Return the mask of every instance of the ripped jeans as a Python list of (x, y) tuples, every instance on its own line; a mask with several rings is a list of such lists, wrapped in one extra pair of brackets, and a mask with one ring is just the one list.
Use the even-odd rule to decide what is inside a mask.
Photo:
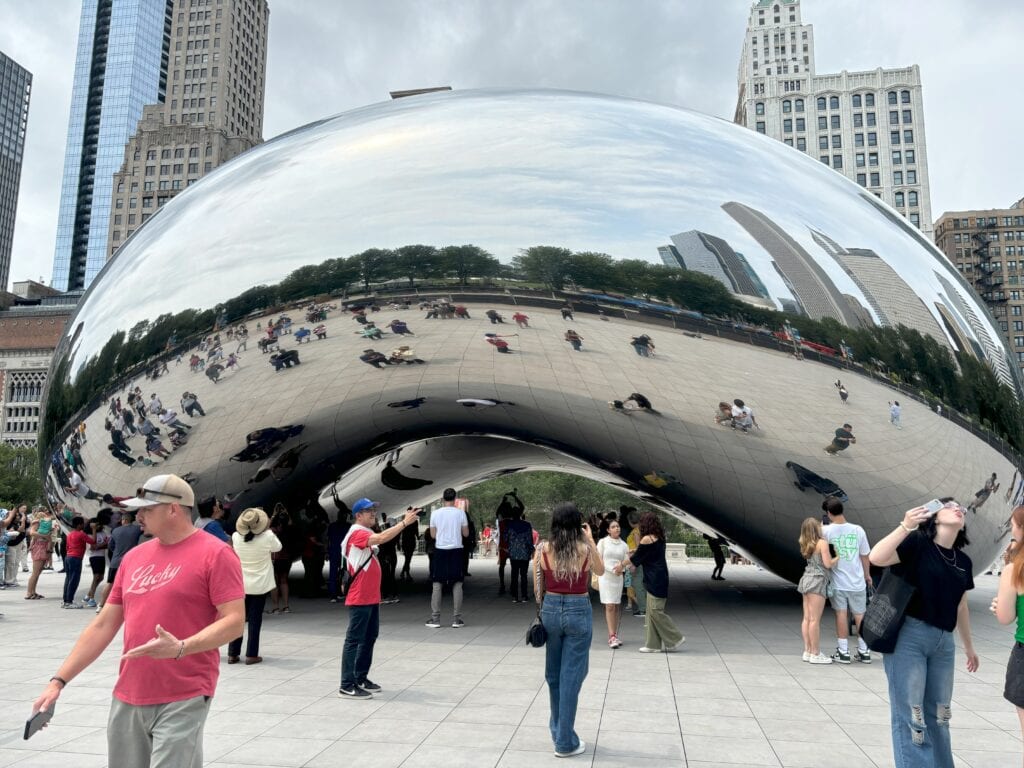
[(954, 673), (955, 644), (951, 633), (908, 616), (900, 632), (894, 652), (884, 656), (883, 661), (888, 683), (895, 768), (953, 768), (949, 722)]

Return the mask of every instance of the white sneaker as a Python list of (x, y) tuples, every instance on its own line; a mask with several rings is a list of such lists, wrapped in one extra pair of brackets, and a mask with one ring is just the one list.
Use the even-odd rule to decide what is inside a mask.
[(684, 635), (675, 645), (671, 646), (667, 646), (664, 648), (664, 652), (669, 653), (678, 651), (682, 646), (685, 642), (686, 639)]
[(638, 652), (643, 653), (661, 653), (661, 649), (646, 647), (648, 646), (643, 646), (638, 649)]
[(585, 753), (585, 743), (581, 740), (577, 748), (571, 751), (567, 752), (561, 752), (555, 751), (554, 753), (556, 757), (562, 758), (576, 756)]
[(809, 655), (808, 661), (812, 664), (832, 664), (834, 660), (830, 657), (824, 655), (819, 652), (818, 654)]
[(802, 655), (802, 661), (805, 662), (809, 662), (811, 655), (809, 652), (805, 651)]

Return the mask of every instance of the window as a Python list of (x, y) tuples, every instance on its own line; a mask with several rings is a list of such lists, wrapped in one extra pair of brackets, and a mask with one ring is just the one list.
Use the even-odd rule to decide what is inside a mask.
[(833, 155), (832, 164), (834, 168), (842, 168), (843, 166), (842, 160), (842, 156), (837, 154), (838, 155)]
[(766, 125), (764, 121), (756, 121), (756, 131), (763, 134), (766, 133)]
[(903, 186), (903, 171), (893, 171), (893, 185)]
[(873, 152), (868, 154), (868, 160), (869, 166), (876, 167), (878, 166), (878, 152)]
[(163, 149), (161, 152), (161, 159), (169, 159), (171, 156), (171, 150), (169, 149)]
[(898, 150), (892, 150), (892, 162), (894, 165), (898, 165), (902, 164), (902, 153)]
[(876, 187), (880, 186), (880, 174), (877, 172), (872, 172), (870, 175), (870, 183), (872, 187)]
[(918, 207), (918, 193), (915, 191), (910, 191), (908, 194), (908, 205), (911, 207)]
[(889, 125), (899, 125), (899, 110), (893, 110), (889, 112)]
[(887, 93), (888, 100), (888, 104), (893, 105), (898, 104), (898, 95), (896, 91), (891, 91)]
[(852, 106), (855, 108), (860, 108), (862, 105), (862, 98), (860, 94), (854, 94), (852, 97)]
[[(1011, 316), (1022, 316), (1022, 307), (1020, 305), (1011, 307)], [(1015, 324), (1016, 327), (1016, 321)]]
[(920, 226), (920, 215), (917, 213), (910, 213), (909, 218), (910, 222), (915, 226)]
[(838, 96), (831, 96), (829, 99), (829, 108), (835, 110), (839, 109), (839, 100)]
[(819, 149), (828, 149), (828, 136), (819, 136)]
[(868, 138), (868, 146), (877, 146), (877, 133), (873, 132), (870, 132), (867, 134)]
[(199, 163), (189, 163), (188, 168), (188, 172), (191, 174), (199, 172)]
[(149, 208), (153, 207), (153, 197), (143, 197), (142, 204), (142, 208)]
[(840, 134), (834, 134), (831, 138), (831, 144), (832, 148), (836, 148), (837, 149), (842, 147), (841, 136)]
[(788, 118), (783, 120), (783, 131), (790, 134), (793, 130), (793, 120)]
[(170, 173), (170, 164), (160, 164), (160, 174), (165, 175)]
[(907, 183), (910, 184), (917, 184), (917, 175), (916, 170), (910, 169), (906, 171)]
[(864, 153), (857, 153), (855, 156), (855, 163), (857, 167), (864, 167), (866, 162)]
[(818, 116), (818, 129), (823, 131), (828, 129), (828, 121), (826, 116)]
[(829, 156), (827, 155), (820, 155), (819, 158), (820, 162), (828, 166), (829, 164)]
[(875, 95), (871, 93), (867, 93), (869, 94), (865, 94), (865, 107), (875, 107)]
[(114, 224), (117, 225), (121, 225), (123, 222), (122, 223), (123, 215), (121, 214), (116, 214), (114, 217)]
[(831, 128), (834, 130), (840, 130), (840, 115), (831, 115)]
[(123, 198), (118, 198), (115, 202), (115, 208), (118, 209), (123, 209), (124, 205), (124, 201)]
[(915, 164), (915, 151), (909, 149), (904, 151), (905, 164)]
[(909, 90), (902, 90), (900, 96), (901, 94), (901, 103), (906, 104), (911, 103), (911, 95)]
[(826, 110), (827, 106), (827, 101), (825, 97), (818, 97), (817, 102), (817, 108), (820, 112)]
[(804, 99), (796, 99), (794, 105), (796, 112), (805, 112), (804, 105)]
[(792, 110), (792, 103), (789, 99), (782, 101), (782, 113), (790, 113)]
[(802, 132), (806, 130), (805, 118), (796, 118), (796, 129), (798, 132)]
[(147, 151), (147, 160), (155, 160), (156, 158), (156, 150), (151, 150)]
[(806, 151), (806, 139), (803, 137), (798, 137), (796, 144), (797, 149), (802, 151)]
[(133, 209), (137, 207), (137, 198), (135, 197), (130, 197), (129, 200), (129, 209)]
[(900, 131), (890, 131), (890, 142), (892, 145), (896, 145), (900, 144)]
[(855, 128), (859, 128), (863, 126), (863, 113), (854, 113), (853, 118), (853, 125)]
[(859, 185), (866, 187), (867, 185), (867, 178), (866, 174), (862, 173), (858, 173), (856, 176), (856, 180)]
[(156, 170), (155, 166), (151, 166), (147, 165), (145, 169), (145, 176), (151, 176), (155, 175)]
[(151, 191), (154, 187), (154, 183), (152, 182), (145, 182), (143, 185), (143, 190), (146, 191)]
[(864, 147), (864, 133), (855, 133), (854, 136), (854, 143), (855, 147)]
[(184, 156), (184, 149), (182, 148), (176, 148), (174, 151), (174, 158), (183, 158)]
[(757, 102), (755, 105), (755, 114), (762, 117), (765, 113), (765, 106), (763, 102)]
[(903, 192), (896, 192), (894, 197), (895, 203), (895, 207), (900, 208), (904, 207), (905, 203), (905, 197)]
[(867, 126), (871, 127), (876, 126), (876, 112), (867, 112), (866, 115), (866, 122)]
[(1013, 321), (1013, 331), (1024, 331), (1024, 321)]
[(903, 140), (905, 144), (913, 144), (914, 140), (913, 139), (913, 131), (908, 129), (903, 131)]
[(791, 138), (786, 138), (785, 137), (784, 142), (787, 146), (793, 146), (793, 139)]

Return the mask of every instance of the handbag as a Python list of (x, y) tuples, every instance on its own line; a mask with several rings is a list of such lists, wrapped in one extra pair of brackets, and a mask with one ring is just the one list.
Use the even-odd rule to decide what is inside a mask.
[(877, 585), (862, 620), (861, 627), (861, 635), (870, 649), (880, 653), (892, 653), (895, 648), (900, 630), (904, 621), (906, 608), (915, 591), (916, 587), (903, 578), (899, 572), (891, 568), (886, 570), (881, 580)]
[(535, 648), (539, 648), (545, 645), (547, 638), (547, 632), (542, 622), (539, 608), (537, 614), (530, 625), (526, 634), (526, 644)]

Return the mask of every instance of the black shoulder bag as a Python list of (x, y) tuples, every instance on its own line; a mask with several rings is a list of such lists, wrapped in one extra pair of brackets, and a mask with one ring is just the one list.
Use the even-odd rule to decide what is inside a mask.
[[(542, 622), (540, 612), (540, 605), (538, 605), (537, 613), (530, 625), (526, 634), (526, 644), (535, 648), (539, 648), (545, 645), (547, 638), (547, 632)], [(537, 589), (538, 581), (543, 584), (543, 573), (541, 573), (539, 581), (537, 571), (538, 567), (536, 557), (534, 563), (534, 582), (535, 594), (539, 596), (542, 593)], [(540, 557), (544, 557), (543, 552)]]
[(861, 625), (861, 635), (870, 649), (877, 652), (886, 654), (894, 652), (900, 630), (905, 618), (905, 610), (917, 588), (903, 577), (902, 570), (894, 566), (887, 569), (875, 588), (874, 593), (863, 617)]
[(371, 551), (368, 557), (355, 569), (355, 573), (352, 574), (346, 564), (341, 576), (340, 591), (341, 595), (346, 595), (360, 574), (365, 571), (368, 566), (373, 555)]

